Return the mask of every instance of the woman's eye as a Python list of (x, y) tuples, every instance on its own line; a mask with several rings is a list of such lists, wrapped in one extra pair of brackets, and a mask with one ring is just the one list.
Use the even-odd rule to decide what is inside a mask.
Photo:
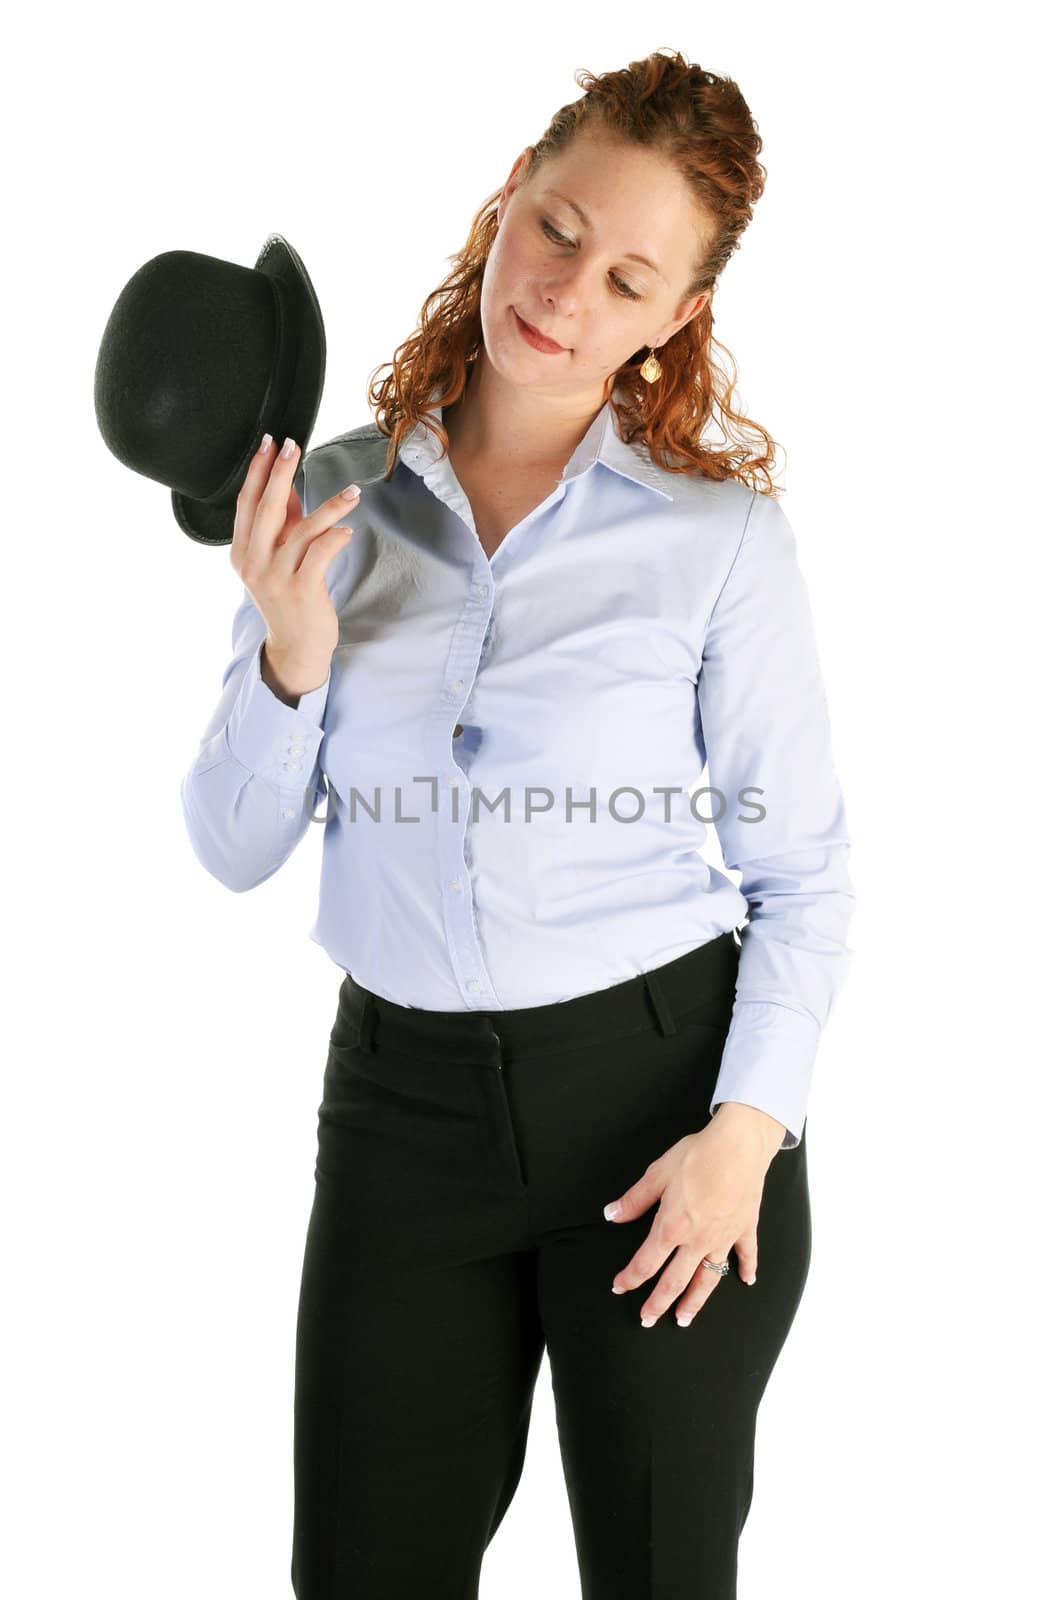
[[(543, 218), (542, 229), (553, 242), (568, 244), (572, 242), (561, 234), (547, 221)], [(614, 282), (622, 296), (636, 300), (641, 300), (642, 296), (622, 280), (614, 276)]]

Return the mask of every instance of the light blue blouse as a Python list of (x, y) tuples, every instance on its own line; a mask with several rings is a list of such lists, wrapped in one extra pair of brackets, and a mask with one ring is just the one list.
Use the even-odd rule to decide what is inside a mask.
[[(295, 476), (305, 514), (353, 480), (362, 499), (346, 517), (354, 536), (331, 561), (327, 582), (340, 622), (328, 680), (289, 708), (261, 680), (264, 621), (245, 587), (220, 696), (180, 790), (191, 845), (204, 868), (234, 892), (251, 889), (280, 869), (314, 820), (324, 822), (319, 908), (309, 936), (365, 987), (397, 1003), (426, 1009), (491, 1011), (553, 1003), (622, 982), (662, 965), (744, 922), (736, 1000), (709, 1114), (728, 1099), (761, 1108), (785, 1125), (784, 1150), (801, 1142), (818, 1040), (853, 957), (844, 939), (854, 906), (845, 808), (832, 756), (828, 709), (794, 534), (778, 502), (742, 485), (658, 470), (644, 446), (624, 444), (607, 401), (574, 451), (555, 489), (486, 557), (458, 477), (423, 422), (404, 441), (391, 483), (384, 481), (386, 440), (371, 423), (310, 449)], [(741, 888), (699, 854), (713, 824), (727, 870), (741, 874)]]

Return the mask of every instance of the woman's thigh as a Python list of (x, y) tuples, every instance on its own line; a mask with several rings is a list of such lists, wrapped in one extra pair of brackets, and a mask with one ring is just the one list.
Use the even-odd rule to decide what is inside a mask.
[[(571, 1058), (567, 1080), (567, 1177), (556, 1169), (550, 1186), (556, 1225), (540, 1234), (538, 1299), (547, 1345), (562, 1456), (585, 1600), (734, 1600), (739, 1537), (751, 1503), (756, 1411), (801, 1299), (810, 1261), (811, 1235), (806, 1136), (795, 1149), (777, 1152), (766, 1174), (759, 1218), (757, 1280), (752, 1287), (740, 1280), (733, 1250), (730, 1269), (687, 1329), (677, 1326), (673, 1306), (649, 1330), (641, 1326), (641, 1310), (660, 1274), (618, 1297), (610, 1285), (650, 1232), (656, 1206), (626, 1225), (607, 1222), (601, 1208), (639, 1177), (647, 1164), (685, 1134), (704, 1126), (724, 1036), (696, 1026), (667, 1037), (648, 1035), (614, 1049), (611, 1076), (604, 1060)], [(543, 1169), (547, 1132), (526, 1108), (523, 1131), (531, 1165)]]
[(483, 1554), (513, 1495), (523, 1467), (531, 1403), (544, 1345), (536, 1301), (535, 1254), (522, 1247), (525, 1210), (512, 1183), (508, 1152), (497, 1148), (479, 1067), (428, 1072), (411, 1060), (366, 1055), (342, 1032), (330, 1051), (319, 1121), (314, 1200), (309, 1220), (297, 1317), (294, 1444), (295, 1496), (292, 1579), (297, 1600), (405, 1600), (414, 1595), (475, 1597)]

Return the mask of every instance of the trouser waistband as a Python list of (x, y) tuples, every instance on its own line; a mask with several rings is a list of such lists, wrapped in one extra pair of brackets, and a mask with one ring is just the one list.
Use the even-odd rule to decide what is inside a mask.
[(393, 1050), (446, 1060), (491, 1058), (498, 1042), (508, 1057), (569, 1047), (585, 1041), (599, 1042), (653, 1028), (671, 1035), (687, 1014), (697, 1009), (700, 1019), (728, 1027), (741, 948), (737, 930), (731, 930), (664, 965), (605, 989), (551, 1004), (497, 1011), (443, 1011), (406, 1007), (373, 993), (348, 974), (340, 988), (340, 1010), (358, 1031), (359, 1047), (366, 1051)]

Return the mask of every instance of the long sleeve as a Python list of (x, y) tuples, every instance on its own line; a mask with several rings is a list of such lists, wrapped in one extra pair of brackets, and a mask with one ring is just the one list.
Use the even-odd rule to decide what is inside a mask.
[[(261, 678), (261, 655), (266, 633), (265, 622), (245, 585), (232, 627), (232, 657), (222, 677), (222, 693), (200, 741), (198, 753), (181, 783), (181, 799), (186, 828), (196, 856), (209, 873), (235, 893), (254, 888), (282, 867), (310, 825), (310, 816), (328, 792), (317, 761), (332, 673), (320, 687), (302, 696), (294, 709), (278, 698)], [(294, 478), (305, 514), (307, 509), (302, 460)], [(313, 803), (306, 795), (313, 788)]]
[(743, 930), (735, 1003), (709, 1116), (725, 1101), (742, 1101), (774, 1116), (787, 1130), (780, 1149), (794, 1149), (801, 1141), (818, 1041), (855, 954), (844, 943), (856, 900), (847, 865), (850, 847), (843, 797), (833, 763), (829, 717), (807, 590), (798, 562), (793, 531), (776, 499), (754, 492), (741, 542), (707, 627), (698, 695), (714, 808), (722, 813), (715, 824), (727, 868), (741, 872), (741, 890), (749, 905), (749, 923)]

